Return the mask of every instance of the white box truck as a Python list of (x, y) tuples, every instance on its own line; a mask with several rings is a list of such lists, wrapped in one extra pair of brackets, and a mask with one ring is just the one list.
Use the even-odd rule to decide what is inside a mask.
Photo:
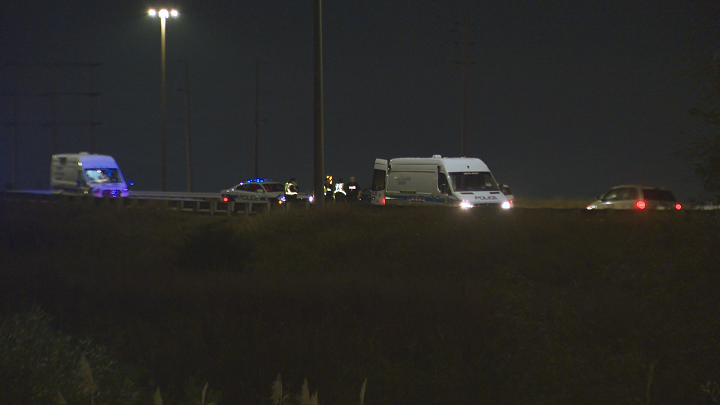
[(485, 163), (477, 158), (442, 157), (438, 154), (431, 157), (406, 157), (390, 159), (376, 159), (371, 190), (371, 204), (378, 205), (448, 206), (466, 208), (480, 207), (509, 209), (511, 205), (506, 199), (494, 177)]
[(72, 195), (117, 198), (128, 197), (129, 193), (127, 184), (118, 165), (112, 156), (103, 155), (82, 152), (75, 154), (56, 154), (52, 156), (50, 172), (50, 187), (52, 191)]

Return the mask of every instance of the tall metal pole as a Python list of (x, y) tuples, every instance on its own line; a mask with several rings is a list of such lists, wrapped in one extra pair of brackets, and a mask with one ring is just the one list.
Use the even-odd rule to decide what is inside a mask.
[(90, 86), (89, 109), (89, 113), (90, 147), (90, 153), (95, 153), (95, 96), (95, 82), (94, 69), (89, 69), (90, 81)]
[(193, 192), (192, 173), (191, 146), (191, 130), (190, 119), (189, 94), (189, 76), (188, 59), (186, 56), (184, 60), (185, 88), (185, 116), (186, 138), (186, 153), (187, 175), (187, 192)]
[(166, 16), (162, 14), (160, 15), (161, 23), (161, 104), (161, 150), (162, 148), (161, 157), (161, 191), (166, 191), (166, 42), (165, 38), (166, 26)]
[(56, 155), (58, 149), (57, 144), (57, 128), (58, 124), (57, 117), (57, 66), (53, 66), (52, 71), (52, 91), (51, 95), (52, 105), (51, 141), (51, 153)]
[(18, 93), (19, 83), (18, 85), (19, 77), (19, 73), (16, 71), (14, 87), (14, 93), (13, 124), (13, 128), (11, 144), (11, 189), (17, 189), (17, 169), (18, 159), (17, 150), (18, 146), (19, 104)]
[(467, 58), (468, 36), (468, 29), (467, 25), (468, 23), (467, 19), (464, 19), (462, 28), (463, 32), (462, 55), (462, 60), (461, 64), (462, 70), (462, 125), (461, 156), (467, 156), (467, 73), (468, 63)]
[(259, 59), (256, 59), (255, 72), (255, 110), (254, 123), (255, 127), (254, 142), (254, 177), (259, 179)]
[(324, 162), (324, 138), (323, 115), (323, 89), (322, 46), (322, 0), (314, 0), (314, 189), (314, 205), (324, 206), (324, 179), (325, 175)]

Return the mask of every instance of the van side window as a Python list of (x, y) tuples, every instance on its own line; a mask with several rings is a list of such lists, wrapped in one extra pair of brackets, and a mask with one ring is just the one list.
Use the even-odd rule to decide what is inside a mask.
[(603, 196), (602, 201), (611, 201), (618, 200), (620, 199), (621, 189), (612, 189), (607, 193)]
[(438, 173), (438, 189), (441, 193), (445, 194), (449, 194), (449, 187), (447, 177), (445, 173)]
[(637, 189), (633, 187), (630, 187), (625, 189), (625, 199), (628, 200), (634, 200), (639, 198)]

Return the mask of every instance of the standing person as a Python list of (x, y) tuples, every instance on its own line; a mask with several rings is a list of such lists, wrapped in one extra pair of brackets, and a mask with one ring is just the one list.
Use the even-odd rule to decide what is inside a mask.
[(335, 183), (334, 190), (334, 198), (336, 202), (341, 202), (341, 203), (345, 202), (345, 197), (346, 199), (347, 194), (344, 183), (342, 178), (340, 178), (338, 182)]
[(346, 185), (347, 193), (347, 201), (352, 204), (358, 202), (360, 195), (361, 190), (359, 185), (356, 181), (354, 176), (350, 176), (350, 182)]
[(332, 175), (326, 175), (326, 178), (324, 186), (325, 192), (325, 202), (328, 203), (334, 199), (333, 186), (333, 179)]
[(288, 182), (285, 183), (285, 193), (287, 198), (289, 202), (295, 202), (297, 199), (298, 193), (299, 191), (297, 183), (295, 178), (291, 178)]

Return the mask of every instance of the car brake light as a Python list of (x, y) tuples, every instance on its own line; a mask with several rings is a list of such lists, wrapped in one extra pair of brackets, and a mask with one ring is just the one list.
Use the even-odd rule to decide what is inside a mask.
[(227, 197), (223, 197), (222, 201), (227, 203), (229, 200), (229, 198)]
[(680, 210), (682, 209), (682, 205), (680, 203), (676, 203), (674, 207), (676, 210)]
[(384, 196), (381, 201), (382, 206), (383, 205), (386, 205), (386, 200)]
[(642, 200), (637, 200), (639, 201), (636, 201), (635, 205), (638, 209), (643, 210), (646, 208), (646, 202)]

